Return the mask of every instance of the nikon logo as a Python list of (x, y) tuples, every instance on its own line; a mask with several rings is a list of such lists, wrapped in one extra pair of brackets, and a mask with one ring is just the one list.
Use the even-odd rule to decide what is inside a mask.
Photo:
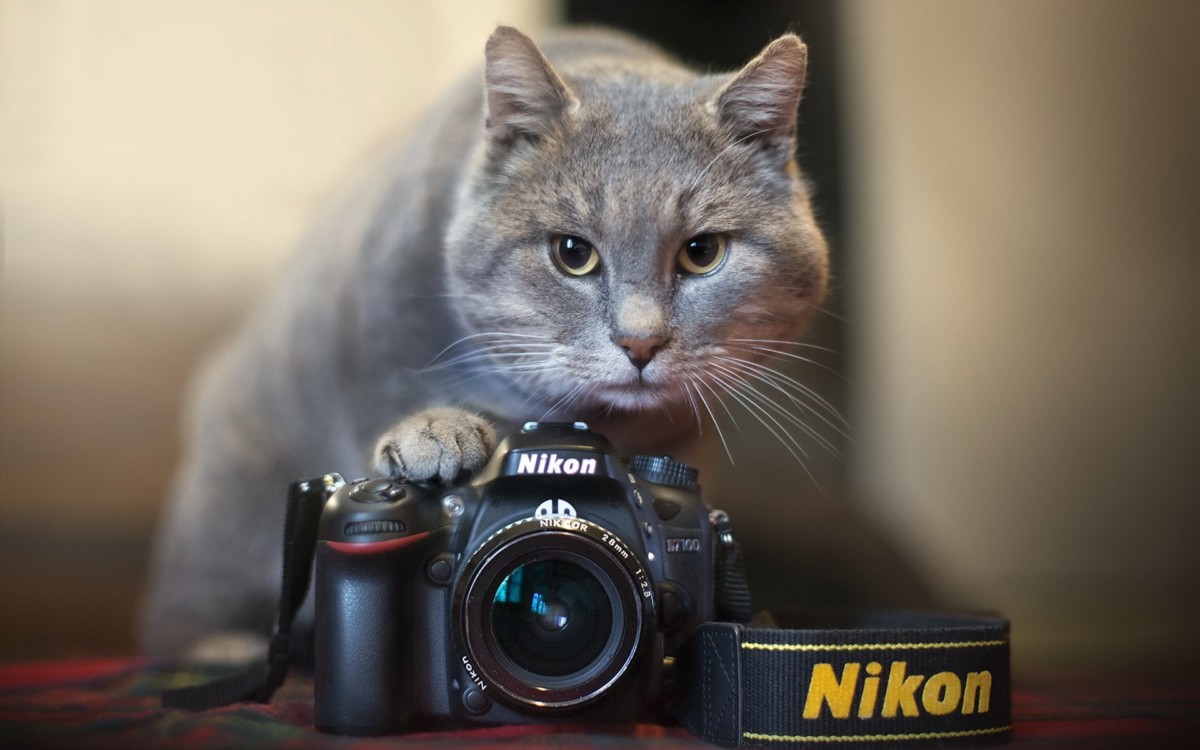
[[(821, 663), (814, 665), (803, 710), (804, 719), (818, 719), (823, 706), (827, 706), (831, 715), (838, 719), (846, 719), (857, 706), (857, 718), (868, 719), (878, 716), (885, 718), (921, 716), (922, 712), (933, 715), (985, 713), (989, 711), (992, 676), (989, 671), (968, 672), (964, 678), (948, 670), (928, 676), (907, 674), (907, 661), (891, 662), (886, 678), (882, 677), (883, 667), (879, 662), (866, 663), (865, 671), (860, 663), (846, 663), (839, 678), (831, 664)], [(860, 680), (862, 671), (867, 675)]]
[(593, 458), (580, 459), (576, 458), (564, 458), (555, 453), (528, 453), (518, 455), (517, 474), (563, 474), (567, 475), (586, 474), (595, 474), (597, 470), (597, 460)]

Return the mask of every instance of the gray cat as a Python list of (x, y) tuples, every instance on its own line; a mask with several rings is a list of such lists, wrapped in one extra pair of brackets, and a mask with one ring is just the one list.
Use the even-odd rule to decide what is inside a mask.
[(828, 256), (793, 155), (796, 114), (805, 76), (806, 46), (794, 35), (780, 37), (735, 75), (699, 75), (628, 36), (596, 31), (562, 33), (539, 47), (514, 28), (498, 28), (487, 42), (485, 72), (453, 90), (385, 164), (315, 229), (279, 283), (243, 328), (204, 372), (190, 412), (190, 442), (158, 540), (143, 625), (145, 648), (155, 655), (181, 654), (216, 632), (269, 633), (277, 600), (284, 491), (292, 478), (334, 471), (353, 477), (375, 472), (447, 482), (482, 465), (498, 434), (530, 419), (582, 420), (608, 435), (622, 452), (671, 451), (686, 457), (701, 419), (711, 419), (733, 386), (753, 379), (769, 350), (797, 338), (826, 291)]

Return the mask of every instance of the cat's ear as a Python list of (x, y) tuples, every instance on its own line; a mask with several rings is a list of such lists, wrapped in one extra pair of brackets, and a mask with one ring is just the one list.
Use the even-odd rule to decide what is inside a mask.
[(495, 30), (486, 44), (485, 82), (486, 88), (486, 126), (489, 143), (502, 146), (521, 136), (538, 136), (548, 131), (556, 120), (576, 106), (577, 100), (532, 40), (515, 28), (502, 26)]
[(787, 34), (774, 41), (732, 78), (716, 95), (714, 104), (718, 118), (737, 139), (758, 140), (765, 146), (780, 150), (790, 159), (793, 149), (798, 106), (804, 85), (807, 63), (807, 47), (797, 35)]

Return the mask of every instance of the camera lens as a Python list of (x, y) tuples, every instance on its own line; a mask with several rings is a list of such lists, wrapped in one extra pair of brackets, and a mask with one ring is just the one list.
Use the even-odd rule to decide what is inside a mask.
[(491, 634), (498, 648), (498, 655), (514, 671), (553, 680), (581, 672), (603, 655), (614, 634), (623, 624), (615, 621), (612, 603), (616, 596), (609, 581), (586, 560), (551, 557), (519, 565), (504, 577), (494, 594), (490, 614)]
[(465, 660), (497, 697), (517, 708), (543, 710), (576, 707), (603, 696), (635, 663), (652, 622), (649, 580), (633, 552), (612, 534), (592, 524), (579, 523), (570, 531), (542, 528), (533, 518), (527, 523), (517, 522), (483, 543), (466, 563), (455, 596), (455, 617)]

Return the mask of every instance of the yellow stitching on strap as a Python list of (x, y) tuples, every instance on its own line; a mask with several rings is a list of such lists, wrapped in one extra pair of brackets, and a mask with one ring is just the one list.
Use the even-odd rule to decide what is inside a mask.
[(899, 650), (932, 649), (962, 648), (1003, 646), (1009, 643), (1005, 640), (989, 640), (985, 641), (922, 643), (859, 644), (772, 644), (748, 642), (740, 644), (742, 648), (752, 650), (787, 651), (853, 651), (890, 649)]
[(742, 733), (744, 739), (756, 741), (795, 742), (859, 742), (946, 739), (995, 734), (1011, 730), (1011, 725), (998, 727), (972, 730), (902, 734), (860, 735), (850, 736), (829, 736), (775, 735), (751, 732)]

